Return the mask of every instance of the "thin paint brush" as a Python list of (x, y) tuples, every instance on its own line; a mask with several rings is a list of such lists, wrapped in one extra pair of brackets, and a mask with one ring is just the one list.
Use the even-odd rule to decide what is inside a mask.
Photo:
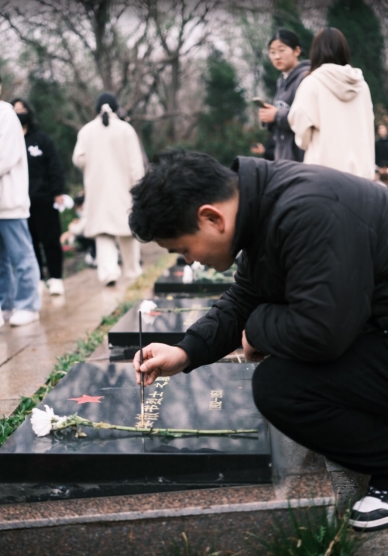
[[(144, 373), (140, 371), (141, 375), (140, 389), (141, 393), (141, 422), (143, 428), (144, 426)], [(144, 364), (143, 363), (143, 354), (142, 349), (143, 351), (142, 342), (142, 315), (140, 310), (139, 312), (139, 336), (140, 358), (140, 365)]]

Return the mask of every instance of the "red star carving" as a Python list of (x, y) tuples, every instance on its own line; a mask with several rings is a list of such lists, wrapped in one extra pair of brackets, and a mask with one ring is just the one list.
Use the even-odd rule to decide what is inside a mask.
[(105, 397), (103, 396), (91, 396), (83, 394), (81, 397), (75, 398), (70, 398), (67, 400), (77, 401), (78, 404), (91, 403), (89, 402), (101, 403), (101, 400), (99, 400)]

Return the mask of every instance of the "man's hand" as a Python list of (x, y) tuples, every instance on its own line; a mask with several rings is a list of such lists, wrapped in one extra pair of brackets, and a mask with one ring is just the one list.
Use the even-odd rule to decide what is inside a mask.
[(249, 361), (255, 362), (259, 362), (263, 360), (265, 356), (259, 352), (253, 347), (249, 344), (246, 338), (245, 330), (244, 329), (242, 336), (242, 345), (244, 353), (245, 358)]
[(144, 386), (150, 385), (160, 376), (172, 376), (180, 372), (188, 366), (190, 362), (186, 352), (182, 349), (178, 347), (159, 343), (153, 343), (143, 348), (143, 365), (140, 367), (140, 351), (136, 352), (133, 362), (136, 372), (136, 378), (137, 384), (140, 384), (140, 371), (144, 373)]
[(265, 108), (260, 108), (258, 112), (259, 112), (259, 119), (264, 123), (271, 123), (275, 120), (276, 114), (278, 110), (274, 105), (267, 104), (266, 103)]

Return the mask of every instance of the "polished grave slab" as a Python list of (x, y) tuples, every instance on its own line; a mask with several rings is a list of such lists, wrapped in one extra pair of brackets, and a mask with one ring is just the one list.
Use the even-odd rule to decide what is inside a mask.
[[(142, 310), (142, 326), (143, 346), (153, 342), (158, 342), (173, 345), (182, 340), (187, 329), (201, 317), (207, 313), (215, 301), (214, 299), (200, 298), (178, 298), (170, 300), (163, 298), (155, 298), (148, 301), (156, 306), (147, 311)], [(126, 313), (108, 333), (108, 342), (113, 347), (126, 347), (136, 351), (139, 347), (139, 320), (138, 313), (144, 306), (144, 302), (139, 302)]]
[(235, 266), (221, 274), (213, 269), (207, 268), (200, 272), (186, 273), (185, 268), (191, 269), (190, 266), (183, 267), (176, 265), (166, 270), (162, 274), (156, 281), (154, 285), (154, 294), (161, 294), (178, 293), (219, 295), (227, 290), (234, 282), (234, 275), (236, 270)]
[[(254, 405), (251, 392), (251, 379), (255, 366), (251, 364), (232, 364), (218, 363), (171, 378), (161, 378), (152, 386), (146, 389), (145, 410), (146, 426), (191, 429), (259, 429), (257, 434), (218, 436), (191, 436), (175, 438), (164, 438), (104, 429), (83, 428), (88, 437), (76, 438), (74, 430), (55, 432), (40, 438), (35, 436), (29, 419), (13, 434), (0, 450), (0, 479), (5, 484), (35, 483), (37, 489), (57, 481), (66, 492), (66, 485), (77, 483), (108, 485), (111, 481), (115, 494), (120, 493), (120, 481), (125, 493), (134, 493), (267, 482), (271, 481), (271, 456), (265, 423)], [(44, 401), (59, 416), (77, 414), (93, 421), (132, 426), (139, 425), (140, 401), (139, 387), (135, 383), (133, 364), (95, 365), (84, 363), (73, 367)], [(94, 398), (94, 402), (82, 403), (83, 395)]]

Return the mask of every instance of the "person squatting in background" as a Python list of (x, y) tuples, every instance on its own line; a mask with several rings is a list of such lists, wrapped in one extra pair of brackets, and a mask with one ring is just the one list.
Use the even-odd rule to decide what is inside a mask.
[(303, 162), (303, 151), (295, 144), (294, 135), (288, 121), (288, 114), (298, 88), (310, 69), (310, 63), (307, 59), (299, 63), (299, 57), (301, 53), (300, 39), (295, 33), (287, 29), (279, 29), (268, 43), (269, 57), (274, 67), (283, 73), (278, 80), (273, 104), (266, 104), (265, 108), (259, 108), (259, 120), (266, 124), (275, 142), (274, 155), (274, 160), (285, 159)]
[[(9, 321), (11, 325), (16, 326), (26, 325), (39, 319), (39, 313), (41, 302), (38, 289), (39, 281), (39, 268), (35, 255), (27, 222), (29, 215), (30, 202), (28, 192), (28, 164), (22, 128), (11, 104), (0, 100), (0, 305), (6, 318), (10, 315)], [(1, 77), (0, 79), (0, 95), (1, 93)]]
[(63, 268), (63, 256), (62, 247), (60, 242), (61, 230), (59, 211), (53, 207), (54, 202), (61, 206), (65, 189), (64, 173), (55, 144), (47, 133), (40, 129), (35, 120), (33, 109), (27, 101), (21, 98), (16, 98), (11, 102), (23, 128), (27, 155), (29, 175), (29, 194), (31, 202), (30, 213), (28, 224), (32, 238), (34, 248), (40, 271), (41, 293), (45, 289), (44, 276), (44, 266), (41, 249), (43, 249), (49, 276), (47, 283), (51, 295), (64, 295), (64, 287), (62, 278)]
[(354, 68), (350, 65), (350, 52), (348, 44), (342, 32), (334, 28), (327, 28), (320, 31), (314, 38), (310, 52), (311, 72), (303, 81), (298, 89), (288, 117), (290, 125), (295, 133), (295, 141), (300, 148), (305, 150), (304, 162), (326, 166), (372, 180), (375, 173), (374, 154), (374, 118), (373, 107), (369, 88), (360, 69)]
[(96, 260), (96, 244), (94, 239), (85, 237), (84, 233), (86, 225), (86, 219), (84, 215), (84, 210), (85, 196), (83, 190), (77, 194), (74, 200), (74, 206), (77, 217), (70, 222), (68, 226), (68, 230), (62, 233), (61, 238), (61, 245), (76, 246), (78, 251), (84, 252), (84, 262), (91, 267), (97, 267)]
[(118, 262), (116, 239), (119, 246), (126, 278), (134, 279), (141, 275), (142, 271), (140, 264), (140, 245), (128, 228), (128, 213), (132, 205), (130, 188), (144, 176), (144, 164), (137, 134), (130, 124), (119, 119), (117, 115), (118, 105), (116, 97), (112, 93), (106, 92), (99, 96), (96, 105), (96, 118), (84, 126), (79, 133), (73, 155), (73, 164), (83, 171), (85, 195), (85, 203), (84, 207), (86, 223), (84, 233), (86, 237), (95, 238), (97, 253), (97, 271), (99, 280), (106, 285), (112, 285), (119, 279), (121, 272)]

